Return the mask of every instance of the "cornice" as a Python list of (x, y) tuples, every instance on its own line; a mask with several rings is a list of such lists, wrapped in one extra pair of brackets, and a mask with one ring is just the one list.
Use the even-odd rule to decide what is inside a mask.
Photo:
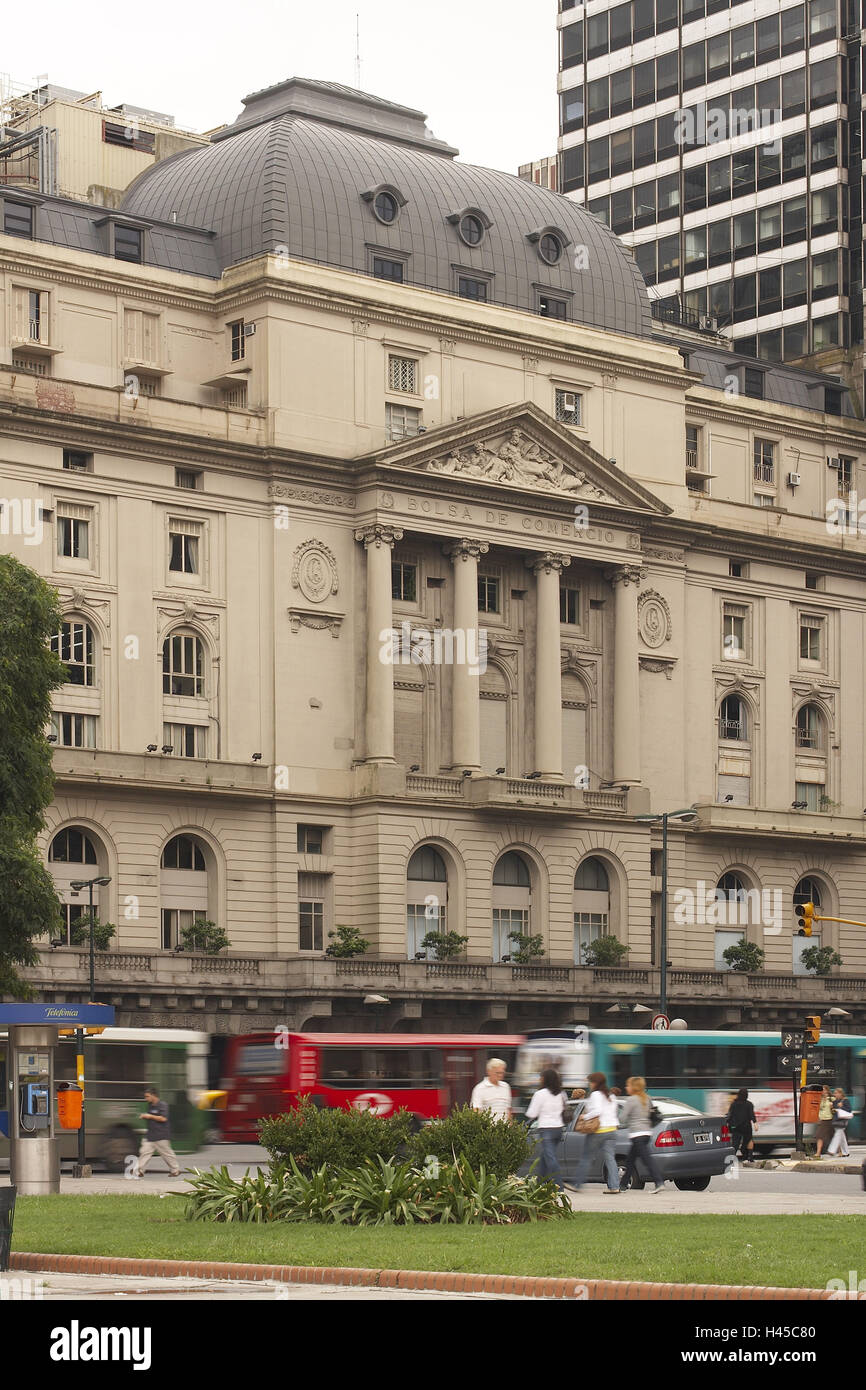
[[(36, 275), (61, 285), (105, 293), (109, 292), (177, 308), (192, 307), (212, 313), (220, 307), (216, 299), (216, 291), (210, 294), (206, 290), (190, 288), (185, 290), (179, 286), (164, 287), (154, 280), (142, 281), (116, 270), (110, 276), (97, 270), (66, 269), (42, 257), (25, 259), (0, 252), (0, 274), (32, 276)], [(202, 276), (189, 276), (190, 279), (208, 279)], [(106, 258), (113, 266), (117, 263), (111, 258)], [(220, 283), (214, 280), (207, 282), (216, 286)], [(176, 272), (164, 271), (169, 275)]]
[[(752, 404), (751, 398), (739, 397), (727, 407), (687, 395), (685, 400), (686, 418), (697, 415), (699, 406), (701, 419), (721, 422), (730, 425), (732, 421), (740, 425), (754, 425), (766, 429), (775, 416), (756, 409), (757, 405), (767, 406), (784, 413), (787, 428), (795, 424), (797, 437), (822, 442), (822, 447), (828, 438), (841, 438), (855, 443), (861, 449), (866, 448), (866, 421), (844, 417), (831, 416), (828, 423), (822, 412), (806, 410), (803, 406), (790, 406), (775, 402), (762, 401)], [(825, 419), (823, 424), (815, 423), (817, 415)]]

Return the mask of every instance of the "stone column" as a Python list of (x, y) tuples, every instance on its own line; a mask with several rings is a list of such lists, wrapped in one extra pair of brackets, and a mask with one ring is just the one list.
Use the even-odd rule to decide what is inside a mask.
[(355, 540), (364, 544), (367, 557), (366, 634), (366, 762), (389, 763), (394, 762), (394, 715), (393, 664), (391, 660), (382, 660), (383, 651), (387, 651), (387, 635), (393, 630), (391, 576), (391, 558), (394, 544), (402, 539), (402, 531), (386, 525), (375, 524), (355, 530)]
[(490, 548), (485, 542), (465, 538), (444, 546), (444, 553), (451, 558), (454, 574), (452, 697), (452, 764), (455, 769), (480, 771), (480, 666), (484, 665), (478, 639), (478, 558)]
[(607, 573), (615, 594), (614, 675), (614, 754), (613, 781), (622, 785), (635, 785), (641, 782), (638, 629), (638, 592), (642, 576), (640, 566), (627, 565)]
[(563, 780), (562, 757), (562, 705), (560, 637), (560, 574), (571, 562), (571, 557), (560, 553), (546, 552), (526, 562), (536, 576), (535, 760), (534, 771), (539, 772), (544, 780)]

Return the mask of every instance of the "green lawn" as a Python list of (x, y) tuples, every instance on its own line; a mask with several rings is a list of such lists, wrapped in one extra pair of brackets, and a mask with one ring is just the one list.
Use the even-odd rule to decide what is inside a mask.
[(576, 1214), (574, 1219), (511, 1227), (447, 1227), (387, 1229), (354, 1229), (306, 1224), (237, 1226), (184, 1221), (182, 1198), (170, 1196), (60, 1196), (20, 1198), (16, 1207), (13, 1250), (281, 1264), (352, 1266), (659, 1281), (823, 1287), (829, 1278), (847, 1278), (848, 1271), (862, 1266), (865, 1227), (862, 1216), (791, 1216)]

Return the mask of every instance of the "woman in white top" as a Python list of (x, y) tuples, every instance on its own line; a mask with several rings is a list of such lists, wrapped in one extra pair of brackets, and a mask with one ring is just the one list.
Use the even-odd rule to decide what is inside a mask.
[(558, 1188), (562, 1190), (558, 1157), (558, 1148), (563, 1132), (563, 1114), (565, 1103), (560, 1076), (554, 1068), (548, 1068), (540, 1075), (541, 1088), (534, 1093), (526, 1113), (528, 1120), (536, 1119), (541, 1141), (542, 1153), (537, 1176), (541, 1179), (552, 1178)]
[(584, 1148), (575, 1173), (574, 1188), (580, 1189), (597, 1155), (601, 1151), (607, 1185), (604, 1191), (611, 1194), (620, 1192), (619, 1173), (616, 1158), (616, 1139), (618, 1124), (618, 1109), (616, 1100), (608, 1088), (605, 1075), (601, 1073), (591, 1073), (588, 1079), (592, 1090), (578, 1121), (597, 1118), (599, 1123), (595, 1132), (587, 1134)]

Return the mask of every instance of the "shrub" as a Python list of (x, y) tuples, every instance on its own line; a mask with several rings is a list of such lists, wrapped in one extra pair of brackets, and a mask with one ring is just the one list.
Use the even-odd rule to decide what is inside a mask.
[(482, 1165), (476, 1173), (464, 1158), (448, 1165), (429, 1164), (423, 1171), (407, 1163), (398, 1165), (378, 1157), (357, 1167), (330, 1170), (326, 1167), (305, 1175), (292, 1159), (287, 1169), (277, 1167), (252, 1177), (248, 1169), (241, 1180), (233, 1180), (225, 1167), (202, 1172), (196, 1169), (190, 1181), (185, 1208), (186, 1219), (219, 1222), (310, 1221), (358, 1226), (429, 1224), (509, 1224), (541, 1219), (569, 1217), (573, 1214), (567, 1197), (551, 1183), (513, 1177), (495, 1178)]
[(518, 932), (512, 932), (508, 934), (508, 939), (515, 942), (515, 947), (511, 954), (511, 961), (518, 964), (529, 964), (535, 959), (544, 956), (545, 952), (542, 945), (543, 939), (542, 934), (528, 935)]
[(757, 973), (763, 969), (765, 957), (765, 951), (756, 944), (748, 942), (744, 936), (739, 942), (725, 949), (722, 954), (724, 960), (734, 972), (749, 973)]
[(186, 951), (197, 951), (210, 955), (216, 955), (222, 950), (230, 946), (230, 941), (224, 929), (208, 919), (195, 922), (181, 929), (181, 944)]
[[(96, 950), (107, 950), (116, 934), (115, 925), (108, 922), (102, 922), (94, 912), (93, 919), (93, 928), (94, 946)], [(84, 914), (72, 923), (70, 933), (70, 941), (72, 945), (89, 945), (91, 916), (89, 912)]]
[(801, 960), (807, 971), (817, 976), (829, 976), (832, 966), (842, 966), (844, 962), (841, 956), (831, 947), (814, 945), (804, 949), (801, 954)]
[(359, 930), (353, 927), (337, 925), (336, 931), (329, 931), (328, 935), (329, 939), (337, 938), (326, 948), (325, 955), (334, 958), (348, 958), (366, 953), (370, 944), (368, 940), (362, 937)]
[(285, 1114), (265, 1118), (259, 1122), (260, 1141), (276, 1164), (285, 1164), (294, 1158), (300, 1170), (309, 1173), (322, 1168), (355, 1167), (379, 1157), (389, 1159), (402, 1152), (414, 1128), (413, 1117), (405, 1109), (387, 1117), (378, 1116), (367, 1110), (317, 1108), (308, 1097), (303, 1097), (296, 1108)]
[(420, 944), (423, 950), (433, 950), (436, 960), (445, 960), (462, 955), (469, 938), (454, 931), (443, 933), (433, 931), (427, 933)]
[(584, 958), (584, 964), (588, 966), (604, 967), (620, 965), (628, 952), (628, 947), (619, 941), (614, 935), (603, 935), (588, 943), (584, 943), (581, 948)]
[(462, 1157), (473, 1170), (478, 1171), (483, 1167), (494, 1178), (504, 1178), (515, 1173), (533, 1152), (533, 1144), (523, 1123), (508, 1123), (496, 1120), (489, 1112), (479, 1112), (466, 1106), (452, 1110), (451, 1115), (428, 1124), (409, 1140), (407, 1158), (421, 1168), (431, 1156), (441, 1164), (452, 1163)]

